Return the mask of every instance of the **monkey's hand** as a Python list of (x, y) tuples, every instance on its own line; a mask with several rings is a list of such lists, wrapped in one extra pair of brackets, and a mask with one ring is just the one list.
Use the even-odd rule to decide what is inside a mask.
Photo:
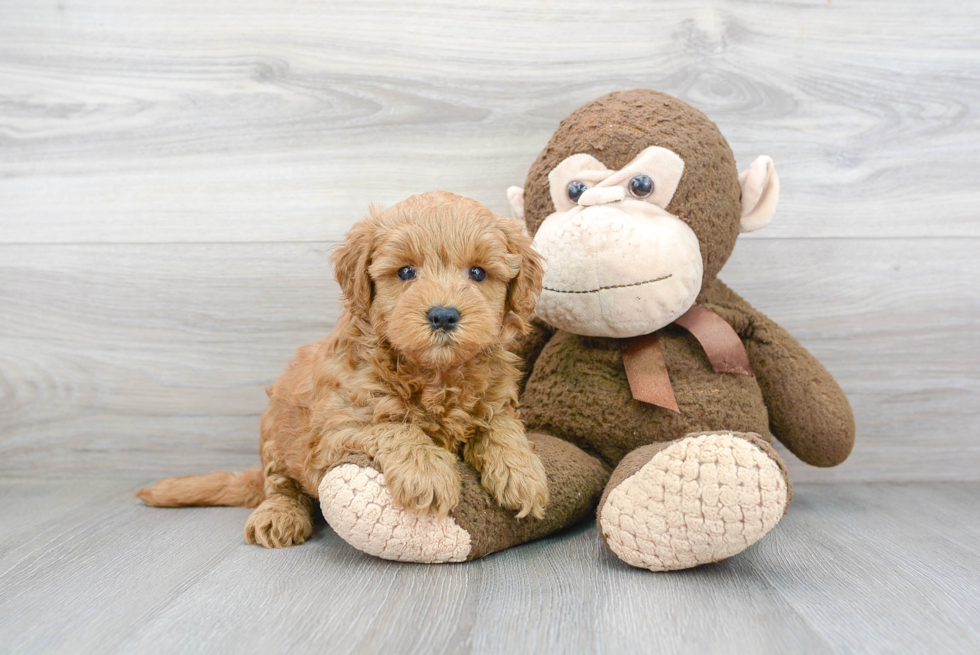
[(783, 328), (754, 308), (716, 279), (704, 294), (702, 305), (711, 309), (731, 324), (743, 339), (752, 369), (760, 387), (768, 410), (772, 432), (788, 449), (805, 462), (815, 466), (826, 467), (838, 465), (848, 457), (854, 444), (855, 426), (852, 410), (843, 391), (825, 367)]

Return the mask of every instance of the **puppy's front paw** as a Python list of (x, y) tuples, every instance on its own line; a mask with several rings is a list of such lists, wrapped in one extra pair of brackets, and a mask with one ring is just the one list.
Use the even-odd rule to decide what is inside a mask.
[(393, 453), (385, 457), (382, 466), (386, 485), (391, 494), (395, 504), (409, 511), (420, 514), (431, 512), (440, 516), (446, 516), (459, 502), (461, 491), (461, 479), (456, 467), (456, 457), (446, 450), (433, 446), (400, 453)]
[(532, 451), (502, 451), (499, 457), (484, 460), (481, 475), (481, 483), (504, 508), (518, 510), (517, 518), (523, 518), (529, 515), (539, 519), (543, 518), (545, 509), (549, 501), (549, 494), (545, 470), (540, 460)]
[(252, 513), (246, 522), (245, 537), (247, 543), (260, 545), (266, 548), (283, 548), (301, 544), (312, 534), (312, 522), (309, 510), (298, 503), (286, 498), (275, 497), (264, 500)]

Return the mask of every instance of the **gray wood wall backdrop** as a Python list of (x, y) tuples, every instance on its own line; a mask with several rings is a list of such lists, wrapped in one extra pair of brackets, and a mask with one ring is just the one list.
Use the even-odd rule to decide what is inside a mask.
[(560, 119), (580, 104), (611, 90), (648, 86), (681, 96), (718, 121), (743, 166), (759, 153), (774, 156), (782, 181), (782, 204), (770, 228), (742, 239), (722, 278), (796, 335), (835, 373), (854, 404), (860, 438), (851, 460), (837, 469), (817, 471), (789, 458), (796, 481), (980, 479), (980, 267), (976, 255), (980, 241), (980, 3), (925, 0), (824, 0), (785, 2), (624, 2), (495, 0), (488, 2), (181, 0), (4, 0), (0, 5), (0, 474), (19, 476), (146, 476), (241, 468), (256, 462), (257, 422), (265, 401), (263, 387), (274, 380), (295, 347), (328, 333), (338, 314), (338, 290), (327, 261), (328, 252), (373, 200), (390, 204), (414, 192), (440, 188), (467, 195), (505, 213), (505, 187), (519, 183)]

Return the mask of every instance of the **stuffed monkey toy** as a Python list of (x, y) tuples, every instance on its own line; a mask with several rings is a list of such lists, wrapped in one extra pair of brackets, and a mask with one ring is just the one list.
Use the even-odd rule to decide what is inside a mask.
[(366, 552), (391, 559), (425, 562), (468, 560), (557, 531), (595, 510), (599, 534), (610, 550), (627, 564), (656, 571), (687, 568), (728, 558), (751, 546), (776, 526), (790, 504), (791, 486), (784, 463), (771, 445), (773, 435), (806, 464), (827, 467), (844, 462), (854, 443), (854, 419), (846, 397), (826, 369), (784, 330), (716, 278), (734, 248), (738, 234), (766, 227), (775, 211), (780, 185), (771, 159), (760, 156), (740, 174), (725, 138), (704, 114), (674, 97), (648, 90), (611, 93), (580, 108), (563, 121), (530, 170), (524, 187), (507, 191), (515, 216), (524, 221), (545, 261), (544, 289), (535, 310), (538, 318), (521, 348), (526, 370), (520, 413), (548, 475), (551, 502), (544, 519), (520, 518), (498, 507), (464, 463), (462, 500), (447, 518), (413, 516), (391, 504), (381, 475), (366, 457), (353, 455), (327, 474), (320, 488), (321, 505), (328, 521), (346, 541)]

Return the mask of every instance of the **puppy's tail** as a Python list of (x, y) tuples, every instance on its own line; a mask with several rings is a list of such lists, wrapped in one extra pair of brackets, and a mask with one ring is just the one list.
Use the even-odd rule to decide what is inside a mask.
[(218, 506), (256, 507), (264, 498), (264, 477), (260, 468), (254, 467), (241, 472), (231, 472), (217, 471), (197, 476), (190, 476), (164, 479), (150, 487), (140, 489), (134, 494), (147, 505), (159, 507)]

